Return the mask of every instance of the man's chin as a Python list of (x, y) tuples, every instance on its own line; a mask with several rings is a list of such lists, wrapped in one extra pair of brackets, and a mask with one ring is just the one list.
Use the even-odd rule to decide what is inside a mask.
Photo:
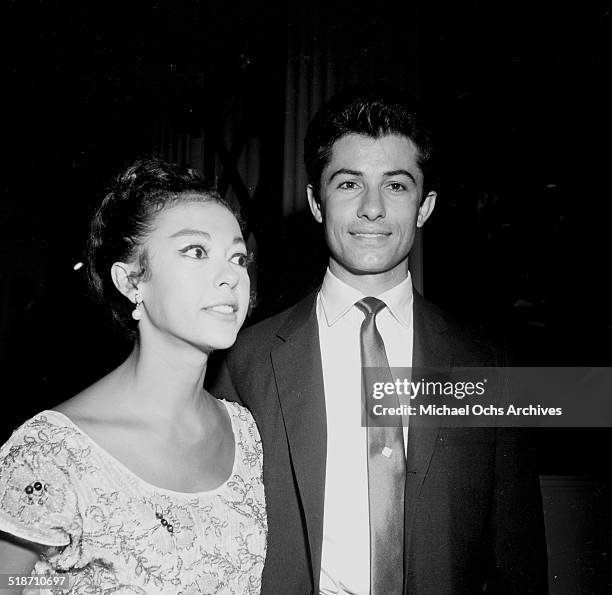
[(365, 262), (361, 261), (342, 264), (330, 260), (330, 270), (336, 277), (350, 286), (357, 288), (364, 292), (371, 291), (384, 291), (396, 285), (401, 282), (408, 276), (409, 272), (407, 259), (403, 259), (405, 260), (398, 263)]
[[(399, 261), (391, 261), (372, 258), (363, 258), (365, 259), (354, 260), (343, 263), (336, 261), (334, 267), (338, 270), (344, 270), (352, 275), (366, 276), (373, 275), (384, 275), (392, 273), (394, 271), (405, 273), (408, 269), (407, 258)], [(331, 267), (333, 272), (333, 267)]]

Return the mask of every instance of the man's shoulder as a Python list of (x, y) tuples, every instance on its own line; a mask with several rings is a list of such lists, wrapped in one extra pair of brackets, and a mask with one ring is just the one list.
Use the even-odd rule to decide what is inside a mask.
[(499, 332), (489, 327), (483, 320), (447, 311), (427, 300), (419, 294), (415, 294), (415, 316), (421, 316), (425, 323), (420, 326), (424, 332), (438, 332), (441, 340), (445, 342), (455, 358), (480, 365), (501, 364), (508, 361), (510, 357), (506, 338)]
[(243, 329), (239, 334), (233, 350), (239, 349), (251, 345), (260, 345), (276, 338), (286, 326), (287, 324), (296, 320), (306, 322), (312, 314), (314, 316), (314, 310), (318, 288), (289, 307), (274, 315), (257, 322)]
[(260, 370), (269, 370), (271, 352), (280, 346), (298, 329), (304, 330), (304, 326), (313, 323), (312, 332), (316, 334), (316, 312), (315, 308), (318, 289), (290, 307), (241, 330), (233, 346), (228, 349), (213, 352), (208, 361), (206, 380), (206, 386), (211, 388), (213, 394), (228, 395), (229, 391), (227, 384), (234, 384), (241, 379), (247, 382), (253, 382)]

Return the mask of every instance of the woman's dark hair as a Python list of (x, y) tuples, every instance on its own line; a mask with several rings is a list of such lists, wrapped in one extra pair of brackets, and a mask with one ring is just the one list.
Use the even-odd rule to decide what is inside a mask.
[(331, 158), (332, 145), (342, 137), (351, 134), (359, 134), (377, 139), (384, 136), (393, 134), (403, 136), (411, 140), (418, 150), (417, 159), (424, 177), (424, 196), (435, 187), (435, 178), (433, 152), (430, 132), (426, 127), (413, 98), (392, 89), (369, 86), (359, 86), (349, 88), (330, 99), (315, 115), (308, 128), (304, 144), (304, 157), (309, 183), (312, 185), (316, 199), (320, 202), (320, 182), (322, 173)]
[(113, 319), (131, 336), (135, 336), (136, 325), (131, 316), (134, 307), (115, 287), (111, 277), (111, 268), (114, 262), (138, 262), (139, 270), (134, 276), (134, 283), (149, 276), (146, 251), (143, 246), (146, 237), (153, 227), (155, 217), (163, 210), (182, 202), (214, 202), (226, 207), (240, 221), (237, 211), (221, 198), (213, 186), (197, 170), (158, 159), (139, 159), (119, 174), (93, 217), (87, 243), (87, 269), (90, 288), (95, 298), (109, 308)]

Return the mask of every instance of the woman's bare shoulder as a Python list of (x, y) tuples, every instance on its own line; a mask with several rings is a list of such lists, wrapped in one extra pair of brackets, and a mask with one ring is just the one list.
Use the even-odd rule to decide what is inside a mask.
[(113, 371), (71, 398), (53, 407), (53, 410), (57, 411), (68, 417), (76, 423), (82, 422), (89, 424), (95, 421), (100, 421), (104, 419), (113, 408), (118, 399), (119, 388), (115, 379), (114, 371)]

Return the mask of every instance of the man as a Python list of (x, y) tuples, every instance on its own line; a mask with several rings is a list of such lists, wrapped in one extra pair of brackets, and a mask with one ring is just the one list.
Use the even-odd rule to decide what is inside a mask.
[[(315, 220), (323, 224), (329, 251), (329, 266), (320, 289), (291, 308), (244, 331), (222, 366), (214, 394), (243, 402), (253, 413), (262, 434), (268, 519), (268, 545), (262, 592), (271, 594), (340, 593), (367, 594), (513, 592), (546, 592), (546, 568), (541, 503), (537, 479), (519, 434), (510, 429), (421, 427), (410, 424), (383, 436), (377, 461), (372, 457), (371, 430), (360, 425), (362, 373), (374, 336), (386, 367), (494, 366), (503, 364), (498, 355), (479, 334), (456, 323), (413, 291), (407, 260), (417, 229), (425, 223), (435, 207), (429, 138), (417, 115), (393, 94), (351, 89), (327, 103), (311, 122), (305, 142), (305, 159), (309, 178), (308, 201)], [(395, 461), (398, 472), (393, 478), (386, 470), (370, 475), (386, 458)]]

